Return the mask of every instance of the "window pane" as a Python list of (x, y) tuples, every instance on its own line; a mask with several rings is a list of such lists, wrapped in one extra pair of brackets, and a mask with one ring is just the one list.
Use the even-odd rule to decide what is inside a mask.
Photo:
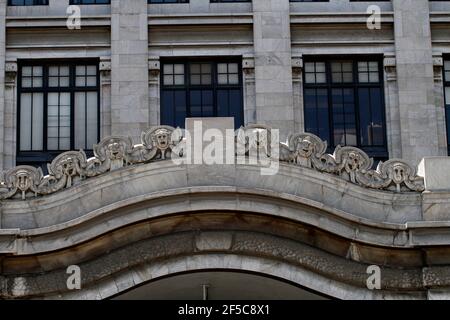
[(21, 95), (21, 99), (20, 122), (20, 151), (28, 151), (32, 150), (31, 143), (32, 132), (31, 134), (32, 126), (32, 93), (25, 93)]
[(70, 150), (70, 140), (71, 136), (70, 131), (71, 124), (70, 105), (70, 93), (66, 92), (60, 93), (49, 93), (48, 96), (47, 135), (48, 139), (47, 141), (48, 147), (47, 145), (48, 150)]
[(97, 92), (77, 92), (75, 95), (75, 144), (75, 149), (92, 150), (93, 145), (98, 142), (98, 130), (97, 126), (98, 120), (98, 113)]
[(44, 104), (43, 93), (34, 93), (33, 96), (33, 136), (32, 140), (33, 150), (43, 150), (43, 137), (44, 115)]
[(86, 92), (76, 92), (75, 95), (75, 105), (74, 109), (75, 125), (74, 132), (75, 146), (74, 146), (76, 150), (81, 149), (86, 149), (86, 137), (85, 133), (86, 117)]

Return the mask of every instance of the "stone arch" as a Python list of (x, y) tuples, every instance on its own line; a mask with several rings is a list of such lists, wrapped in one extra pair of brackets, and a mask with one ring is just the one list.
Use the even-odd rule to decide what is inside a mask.
[[(405, 254), (411, 255), (411, 252), (397, 252), (398, 261), (390, 259), (393, 250), (367, 247), (323, 231), (317, 228), (279, 217), (245, 212), (215, 212), (202, 210), (194, 213), (182, 213), (145, 220), (112, 230), (88, 241), (69, 246), (62, 250), (25, 256), (3, 256), (2, 296), (9, 298), (57, 298), (98, 299), (110, 297), (152, 280), (177, 274), (181, 272), (192, 272), (204, 270), (240, 270), (280, 278), (324, 295), (340, 299), (378, 299), (412, 297), (424, 298), (424, 290), (420, 265), (393, 265), (400, 262)], [(368, 251), (392, 266), (383, 266), (382, 291), (369, 291), (366, 286), (368, 264), (365, 260)], [(82, 272), (82, 291), (69, 291), (66, 286), (66, 266), (78, 264)], [(78, 235), (83, 230), (76, 230)]]

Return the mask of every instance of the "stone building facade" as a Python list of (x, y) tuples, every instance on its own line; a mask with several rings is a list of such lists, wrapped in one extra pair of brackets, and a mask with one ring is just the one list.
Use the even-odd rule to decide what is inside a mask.
[[(429, 299), (450, 297), (449, 177), (450, 125), (450, 1), (402, 0), (378, 1), (335, 0), (323, 1), (255, 0), (251, 1), (165, 0), (0, 0), (0, 170), (4, 170), (0, 186), (0, 298), (38, 298), (185, 297), (167, 293), (167, 287), (179, 285), (193, 291), (209, 281), (211, 297), (233, 297), (245, 280), (254, 287), (241, 297), (274, 298), (261, 294), (261, 288), (277, 293), (279, 298)], [(177, 165), (170, 161), (182, 139), (174, 128), (191, 126), (190, 118), (204, 118), (211, 128), (248, 130), (279, 129), (281, 139), (279, 172), (269, 177), (262, 176), (257, 165)], [(72, 291), (65, 285), (68, 265), (80, 265), (83, 287)], [(380, 288), (367, 288), (369, 266), (377, 266), (381, 273)], [(368, 23), (379, 18), (379, 26)]]

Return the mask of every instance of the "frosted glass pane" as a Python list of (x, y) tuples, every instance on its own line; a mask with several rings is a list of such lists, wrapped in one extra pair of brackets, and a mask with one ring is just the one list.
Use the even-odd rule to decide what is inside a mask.
[(43, 74), (43, 68), (41, 67), (33, 67), (33, 75), (36, 76), (42, 76)]
[(20, 123), (20, 150), (25, 151), (31, 151), (31, 93), (25, 93), (21, 95), (21, 100)]
[(218, 66), (218, 73), (227, 73), (228, 69), (227, 71), (227, 64), (223, 63), (219, 63)]
[(86, 81), (85, 77), (77, 77), (76, 80), (76, 86), (86, 86)]
[(75, 95), (75, 108), (74, 112), (75, 120), (75, 149), (85, 149), (86, 147), (85, 135), (84, 131), (85, 127), (85, 92), (76, 92)]
[(58, 95), (59, 97), (58, 93), (49, 93), (48, 96), (48, 105), (51, 106), (58, 106), (59, 104)]
[(32, 83), (32, 82), (31, 78), (23, 78), (22, 81), (22, 87), (29, 88), (31, 87)]
[(62, 138), (64, 139), (60, 139), (60, 146), (59, 150), (70, 150), (70, 139), (68, 138)]
[(59, 83), (58, 82), (58, 77), (50, 77), (49, 80), (49, 86), (52, 87), (58, 87)]
[(318, 62), (315, 64), (316, 72), (325, 72), (325, 63), (323, 62)]
[(175, 85), (184, 85), (184, 76), (182, 75), (176, 75), (175, 78)]
[(218, 83), (221, 84), (227, 84), (228, 82), (228, 78), (226, 74), (220, 74), (218, 77)]
[(49, 67), (49, 75), (52, 76), (58, 76), (58, 74), (59, 68), (56, 66), (52, 66), (54, 67)]
[(63, 138), (70, 138), (70, 127), (69, 127), (64, 126), (60, 127), (60, 137)]
[(70, 93), (64, 92), (60, 94), (60, 104), (63, 105), (70, 106)]
[(173, 74), (173, 64), (165, 64), (163, 70), (164, 70), (164, 74)]
[(96, 67), (94, 66), (87, 66), (87, 74), (93, 76), (97, 75), (96, 74)]
[(171, 75), (165, 75), (164, 78), (164, 84), (167, 85), (173, 85), (173, 76)]
[(60, 67), (60, 76), (69, 76), (69, 67), (67, 66), (62, 66), (64, 67)]
[(69, 85), (69, 78), (67, 77), (61, 77), (60, 80), (60, 86), (63, 87), (68, 87)]
[(238, 64), (236, 63), (233, 63), (229, 64), (229, 73), (238, 73)]
[(182, 64), (175, 64), (174, 67), (175, 74), (184, 74), (184, 65)]
[(87, 98), (87, 144), (86, 149), (92, 149), (92, 146), (98, 142), (98, 136), (97, 138), (98, 132), (98, 106), (97, 93), (93, 92), (89, 92)]
[(41, 87), (43, 86), (43, 82), (42, 78), (38, 77), (34, 77), (36, 78), (33, 78), (33, 87)]
[(370, 75), (370, 82), (376, 83), (379, 82), (379, 74), (375, 72), (371, 72)]
[(43, 126), (44, 110), (43, 93), (34, 93), (33, 96), (33, 127), (32, 142), (32, 146), (33, 150), (43, 150)]
[(312, 73), (307, 73), (305, 76), (305, 82), (308, 83), (315, 83), (315, 75)]
[(48, 150), (58, 150), (58, 139), (56, 138), (48, 138), (47, 146)]
[(305, 72), (310, 73), (315, 71), (314, 67), (314, 63), (310, 62), (306, 62), (308, 63), (305, 63)]
[(86, 74), (86, 70), (85, 66), (77, 66), (76, 69), (76, 75), (79, 76), (84, 76)]
[(368, 73), (359, 73), (359, 82), (361, 82), (365, 83), (369, 82), (369, 80)]
[(326, 81), (326, 74), (324, 73), (317, 73), (316, 76), (316, 83), (325, 83)]
[(23, 67), (22, 70), (22, 75), (25, 76), (31, 76), (32, 74), (32, 68), (30, 67)]
[(445, 89), (446, 103), (448, 105), (450, 105), (450, 87), (446, 87)]
[(238, 75), (236, 74), (230, 74), (229, 77), (229, 84), (238, 84), (239, 82)]
[(88, 77), (87, 80), (87, 86), (96, 86), (96, 83), (97, 79), (94, 75), (94, 77), (90, 76), (92, 77)]

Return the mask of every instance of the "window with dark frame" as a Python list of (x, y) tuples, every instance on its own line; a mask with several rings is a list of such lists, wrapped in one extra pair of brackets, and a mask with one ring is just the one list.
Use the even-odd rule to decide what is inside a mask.
[(243, 125), (243, 95), (241, 59), (224, 59), (212, 61), (192, 59), (188, 61), (184, 60), (162, 60), (161, 93), (161, 124), (184, 128), (186, 117), (234, 117), (236, 129)]
[(448, 154), (450, 157), (450, 58), (446, 57), (444, 61), (444, 71), (443, 69), (444, 75), (443, 74), (444, 79), (444, 98), (445, 104), (447, 135)]
[(376, 160), (383, 160), (388, 159), (385, 118), (385, 112), (382, 65), (382, 60), (371, 57), (362, 57), (355, 59), (341, 57), (339, 58), (321, 58), (313, 59), (305, 58), (304, 73), (304, 96), (305, 130), (317, 135), (328, 143), (330, 153), (337, 146), (357, 146), (365, 151)]
[(31, 6), (48, 5), (49, 3), (49, 1), (47, 0), (8, 0), (8, 6)]
[(70, 0), (69, 4), (72, 5), (83, 5), (100, 4), (110, 4), (110, 0)]
[(90, 153), (94, 144), (98, 142), (99, 136), (99, 80), (98, 61), (88, 60), (82, 61), (63, 61), (31, 62), (23, 61), (19, 63), (18, 96), (18, 126), (17, 149), (17, 163), (40, 166), (51, 161), (55, 156), (65, 151), (82, 149)]

